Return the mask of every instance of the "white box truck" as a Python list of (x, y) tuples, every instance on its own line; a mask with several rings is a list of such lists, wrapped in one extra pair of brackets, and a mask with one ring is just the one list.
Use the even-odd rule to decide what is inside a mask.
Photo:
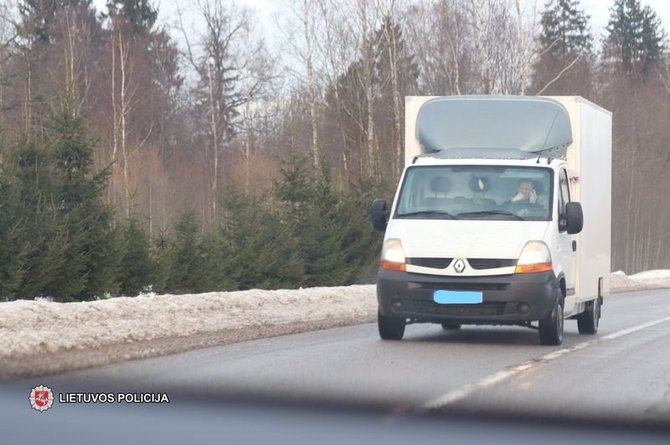
[(391, 208), (382, 198), (374, 201), (369, 212), (374, 227), (385, 232), (377, 281), (379, 335), (384, 339), (402, 339), (407, 323), (440, 323), (444, 329), (459, 329), (464, 324), (520, 325), (538, 329), (541, 344), (561, 345), (565, 319), (576, 319), (580, 334), (597, 333), (603, 299), (609, 292), (611, 227), (611, 113), (580, 97), (480, 96), (454, 96), (450, 97), (406, 97), (405, 146), (406, 164)]

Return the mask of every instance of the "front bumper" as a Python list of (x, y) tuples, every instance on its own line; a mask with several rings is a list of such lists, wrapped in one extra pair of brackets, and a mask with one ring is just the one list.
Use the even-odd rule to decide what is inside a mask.
[[(420, 322), (443, 322), (447, 321), (464, 324), (514, 324), (539, 320), (549, 315), (559, 291), (559, 281), (552, 271), (540, 273), (474, 277), (450, 277), (379, 270), (377, 282), (377, 296), (380, 310), (383, 315), (401, 316)], [(483, 295), (483, 302), (479, 304), (438, 304), (433, 301), (433, 295), (435, 290), (468, 291), (481, 291)]]

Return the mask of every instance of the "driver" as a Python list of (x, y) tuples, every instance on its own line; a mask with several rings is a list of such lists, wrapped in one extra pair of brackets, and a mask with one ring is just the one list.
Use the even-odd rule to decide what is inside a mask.
[(510, 203), (527, 203), (536, 204), (538, 197), (536, 192), (531, 181), (522, 179), (518, 182), (516, 195), (511, 198)]

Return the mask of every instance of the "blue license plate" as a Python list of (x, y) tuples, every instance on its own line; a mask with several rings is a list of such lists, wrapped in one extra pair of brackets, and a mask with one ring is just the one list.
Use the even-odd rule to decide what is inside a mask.
[(434, 292), (433, 299), (435, 303), (442, 304), (478, 304), (483, 302), (483, 293), (475, 291), (454, 291), (438, 290)]

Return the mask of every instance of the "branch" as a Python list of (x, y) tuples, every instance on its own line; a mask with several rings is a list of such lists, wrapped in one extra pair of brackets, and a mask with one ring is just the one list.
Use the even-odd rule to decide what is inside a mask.
[(539, 91), (535, 94), (538, 95), (542, 95), (544, 91), (554, 83), (560, 79), (565, 73), (575, 65), (577, 61), (581, 60), (581, 55), (578, 55), (571, 63), (564, 68), (550, 81)]

